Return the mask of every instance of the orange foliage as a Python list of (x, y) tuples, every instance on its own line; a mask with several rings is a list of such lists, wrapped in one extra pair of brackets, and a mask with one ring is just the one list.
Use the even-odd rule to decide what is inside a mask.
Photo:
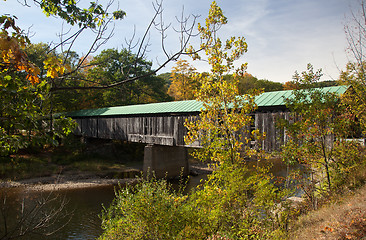
[[(26, 44), (30, 44), (28, 38), (22, 34), (21, 30), (16, 26), (14, 18), (2, 15), (0, 19), (0, 24), (2, 25), (0, 35), (0, 61), (2, 62), (1, 71), (12, 71), (26, 72), (27, 74), (26, 78), (33, 84), (39, 83), (39, 77), (40, 69), (30, 62), (26, 54), (23, 50)], [(11, 33), (10, 35), (8, 31), (10, 27)]]
[(90, 55), (86, 56), (82, 56), (80, 59), (82, 72), (86, 72), (94, 67), (93, 66), (91, 63), (93, 61), (94, 57)]
[(286, 90), (293, 90), (298, 89), (298, 87), (294, 82), (290, 81), (286, 82), (283, 84), (283, 89)]
[(249, 77), (253, 78), (255, 77), (251, 74), (247, 72), (244, 72), (242, 75), (242, 77)]
[(195, 71), (196, 69), (192, 66), (185, 60), (178, 60), (176, 64), (177, 65), (172, 68), (172, 82), (168, 90), (168, 94), (174, 97), (176, 101), (177, 100), (187, 100), (194, 99), (195, 92), (197, 89), (199, 84), (197, 79), (194, 76)]

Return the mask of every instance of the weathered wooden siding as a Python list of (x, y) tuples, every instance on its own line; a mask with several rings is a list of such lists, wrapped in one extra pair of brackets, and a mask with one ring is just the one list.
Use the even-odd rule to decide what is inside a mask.
[(259, 112), (254, 115), (255, 128), (260, 130), (261, 133), (265, 132), (266, 137), (261, 143), (255, 143), (256, 147), (261, 148), (268, 152), (272, 151), (279, 150), (286, 140), (285, 130), (277, 127), (278, 119), (289, 119), (291, 113), (287, 112), (269, 112), (263, 113)]
[[(182, 115), (180, 116), (144, 116), (102, 117), (92, 117), (75, 119), (78, 124), (74, 134), (89, 137), (107, 139), (117, 139), (126, 141), (148, 143), (172, 146), (185, 146), (184, 137), (187, 133), (187, 130), (184, 126), (186, 119), (192, 120), (196, 118), (196, 116), (186, 116)], [(198, 143), (191, 145), (194, 146), (198, 146)]]
[(82, 119), (74, 119), (77, 125), (75, 131), (74, 129), (74, 134), (77, 135), (82, 135)]
[(98, 138), (98, 123), (97, 119), (93, 118), (86, 118), (81, 120), (81, 129), (82, 135), (90, 137)]
[[(186, 120), (192, 121), (196, 119), (198, 115), (171, 115), (163, 116), (131, 116), (95, 117), (75, 119), (78, 124), (75, 134), (90, 137), (106, 139), (117, 139), (126, 141), (173, 146), (186, 146), (184, 142), (184, 137), (187, 133), (187, 129), (183, 126)], [(286, 131), (278, 128), (276, 124), (279, 118), (290, 119), (290, 112), (258, 112), (253, 115), (254, 119), (254, 123), (252, 127), (266, 133), (266, 138), (261, 142), (250, 142), (251, 146), (263, 149), (268, 152), (280, 149), (286, 140)], [(190, 145), (190, 147), (200, 146), (198, 141)]]

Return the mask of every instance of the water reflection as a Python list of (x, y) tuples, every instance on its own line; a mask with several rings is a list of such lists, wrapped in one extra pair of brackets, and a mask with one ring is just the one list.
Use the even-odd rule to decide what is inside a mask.
[(98, 236), (102, 233), (101, 227), (101, 222), (98, 216), (102, 210), (102, 205), (108, 206), (112, 201), (114, 197), (114, 189), (113, 185), (108, 187), (101, 187), (80, 189), (68, 190), (59, 193), (70, 199), (68, 206), (74, 213), (70, 222), (64, 229), (57, 234), (58, 239), (93, 239)]
[[(118, 186), (105, 186), (101, 187), (97, 187), (60, 190), (51, 194), (58, 195), (60, 199), (65, 198), (68, 202), (64, 210), (72, 214), (66, 219), (71, 221), (64, 227), (62, 229), (51, 236), (29, 235), (17, 239), (26, 240), (44, 240), (48, 239), (61, 240), (77, 240), (94, 239), (102, 234), (100, 214), (101, 214), (103, 206), (108, 207), (112, 202), (115, 195), (115, 191)], [(10, 224), (15, 225), (16, 215), (19, 215), (20, 210), (23, 199), (25, 199), (25, 202), (28, 208), (32, 207), (32, 203), (44, 197), (48, 196), (49, 192), (28, 191), (29, 190), (18, 188), (13, 189), (0, 189), (0, 197), (7, 195), (7, 206), (10, 210), (9, 215), (13, 222)], [(201, 179), (207, 177), (204, 175), (191, 177), (186, 188), (185, 192), (188, 193), (188, 191), (198, 185)], [(57, 208), (57, 202), (54, 203), (47, 206), (48, 209)], [(179, 188), (179, 183), (172, 182), (173, 186), (177, 189)], [(64, 223), (59, 222), (54, 227), (54, 229), (63, 225)], [(0, 238), (3, 233), (3, 229), (0, 228)], [(2, 221), (0, 217), (0, 225), (3, 225)]]
[[(105, 186), (99, 187), (77, 189), (58, 190), (57, 193), (60, 197), (68, 200), (65, 211), (72, 213), (69, 224), (53, 235), (48, 237), (43, 237), (39, 235), (27, 236), (18, 239), (25, 239), (30, 240), (34, 239), (41, 240), (51, 239), (60, 240), (75, 240), (94, 239), (102, 234), (100, 215), (102, 210), (102, 205), (108, 207), (111, 203), (115, 195), (115, 186)], [(6, 190), (8, 195), (7, 203), (13, 217), (12, 220), (14, 225), (15, 216), (19, 213), (21, 205), (23, 199), (27, 199), (26, 203), (31, 203), (47, 195), (49, 193), (34, 192), (23, 189), (18, 188), (9, 190), (0, 189), (0, 197), (4, 196)], [(272, 160), (273, 167), (271, 172), (277, 176), (287, 176), (287, 167), (278, 159), (276, 160)], [(207, 178), (206, 174), (197, 176), (191, 176), (185, 191), (185, 193), (199, 184), (202, 178)], [(180, 187), (178, 182), (173, 182), (176, 190)], [(2, 226), (3, 224), (1, 217), (0, 220), (0, 226)], [(1, 237), (1, 231), (4, 230), (0, 227), (0, 239)], [(56, 203), (50, 207), (57, 207)], [(63, 224), (59, 223), (58, 227)]]
[[(60, 200), (61, 199), (65, 198), (68, 202), (63, 211), (70, 213), (64, 220), (64, 222), (56, 222), (51, 231), (58, 228), (63, 225), (66, 221), (71, 220), (68, 224), (59, 231), (51, 236), (31, 235), (27, 235), (19, 239), (35, 239), (39, 240), (48, 239), (81, 239), (94, 239), (102, 233), (101, 225), (101, 221), (98, 216), (102, 210), (102, 204), (108, 206), (112, 201), (114, 197), (114, 186), (109, 186), (107, 187), (98, 187), (81, 189), (63, 190), (57, 191), (57, 193), (52, 193), (52, 197), (58, 195)], [(33, 207), (35, 202), (46, 197), (51, 193), (26, 191), (25, 189), (13, 189), (10, 191), (2, 189), (0, 191), (1, 196), (7, 195), (7, 204), (8, 210), (7, 215), (11, 222), (8, 223), (9, 229), (14, 228), (17, 216), (19, 216), (23, 200), (25, 200), (26, 211), (30, 211)], [(59, 201), (46, 205), (46, 210), (57, 209)], [(0, 227), (0, 238), (3, 233), (4, 229)], [(0, 219), (0, 223), (3, 227), (4, 222)]]

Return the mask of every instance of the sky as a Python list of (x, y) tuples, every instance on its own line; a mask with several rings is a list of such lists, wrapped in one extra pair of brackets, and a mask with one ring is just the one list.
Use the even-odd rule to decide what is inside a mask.
[[(284, 82), (291, 81), (295, 71), (303, 72), (309, 62), (317, 69), (322, 69), (324, 75), (322, 80), (334, 80), (338, 78), (340, 70), (344, 69), (348, 59), (346, 51), (347, 43), (344, 31), (344, 25), (349, 17), (351, 10), (357, 8), (359, 0), (217, 0), (217, 4), (221, 7), (229, 23), (221, 29), (219, 34), (222, 39), (232, 36), (244, 36), (248, 45), (248, 52), (239, 60), (237, 64), (248, 62), (247, 72), (258, 78), (278, 82)], [(19, 3), (25, 0), (0, 1), (0, 14), (8, 14), (17, 16), (17, 23), (23, 30), (31, 32), (31, 39), (33, 43), (43, 42), (47, 43), (60, 41), (58, 35), (62, 29), (69, 30), (69, 26), (65, 25), (61, 20), (54, 17), (46, 17), (39, 8), (35, 6), (31, 0), (27, 0), (30, 7), (26, 7)], [(110, 48), (116, 48), (120, 49), (126, 46), (125, 40), (131, 38), (135, 29), (135, 39), (141, 39), (144, 32), (153, 17), (154, 12), (151, 0), (115, 0), (111, 8), (119, 8), (127, 13), (126, 18), (114, 22), (114, 35), (100, 50)], [(172, 26), (167, 33), (166, 44), (169, 53), (173, 53), (179, 46), (179, 35), (172, 29), (178, 27), (176, 16), (181, 16), (183, 8), (186, 15), (192, 14), (200, 15), (199, 22), (203, 23), (207, 15), (211, 2), (210, 0), (165, 0), (163, 4), (164, 8), (164, 22)], [(155, 31), (149, 35), (150, 45), (146, 59), (153, 62), (153, 67), (156, 67), (165, 60), (161, 47), (161, 41), (159, 33)], [(93, 38), (92, 32), (87, 32), (78, 39), (73, 50), (81, 55), (86, 53)], [(203, 62), (190, 62), (199, 71), (209, 71), (208, 65)], [(173, 62), (163, 69), (159, 73), (169, 72), (174, 64)], [(80, 4), (86, 4), (90, 1), (80, 0)], [(198, 43), (198, 39), (191, 41), (193, 45)], [(108, 2), (103, 0), (98, 2), (104, 5)]]

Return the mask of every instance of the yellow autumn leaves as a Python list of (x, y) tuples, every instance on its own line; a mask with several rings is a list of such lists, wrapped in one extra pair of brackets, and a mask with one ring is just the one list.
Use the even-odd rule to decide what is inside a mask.
[[(210, 73), (203, 74), (197, 77), (200, 86), (195, 95), (196, 99), (203, 103), (204, 108), (196, 121), (187, 121), (185, 124), (189, 134), (185, 137), (185, 141), (188, 145), (198, 140), (203, 148), (199, 151), (195, 151), (194, 155), (197, 159), (206, 160), (209, 158), (213, 161), (222, 163), (225, 162), (235, 163), (240, 162), (244, 154), (251, 156), (252, 152), (247, 145), (251, 138), (260, 140), (265, 136), (258, 132), (250, 132), (249, 127), (252, 121), (250, 114), (256, 107), (254, 100), (256, 95), (260, 92), (256, 92), (238, 97), (238, 80), (235, 76), (242, 75), (245, 71), (246, 67), (246, 63), (242, 64), (239, 68), (234, 67), (234, 62), (240, 58), (247, 50), (247, 44), (244, 37), (231, 37), (226, 40), (221, 40), (217, 35), (217, 31), (228, 22), (221, 9), (213, 1), (205, 26), (199, 24), (198, 29), (200, 33), (202, 42), (201, 48), (204, 49), (207, 61), (210, 66)], [(191, 47), (188, 49), (191, 54), (197, 52)], [(233, 71), (233, 78), (225, 77)], [(192, 59), (201, 59), (195, 54), (194, 54)]]
[(6, 30), (3, 28), (0, 34), (0, 51), (1, 67), (1, 71), (4, 72), (11, 70), (28, 72), (27, 79), (33, 84), (39, 81), (37, 76), (40, 72), (39, 69), (29, 62), (27, 58), (25, 53), (21, 49), (25, 46), (26, 42), (25, 39), (19, 37), (9, 36)]
[[(21, 72), (26, 73), (26, 78), (32, 85), (36, 84), (40, 82), (40, 77), (41, 70), (34, 63), (30, 61), (27, 55), (24, 50), (30, 43), (28, 37), (24, 35), (20, 29), (16, 26), (13, 18), (6, 16), (1, 16), (0, 27), (1, 25), (0, 40), (0, 72)], [(60, 59), (55, 56), (48, 57), (48, 59), (44, 61), (45, 66), (44, 67), (47, 71), (47, 77), (56, 78), (65, 73), (65, 67), (61, 59)], [(10, 27), (11, 31), (8, 31)]]
[[(39, 83), (40, 79), (40, 69), (36, 66), (28, 59), (26, 54), (17, 46), (18, 43), (14, 41), (10, 44), (2, 44), (5, 42), (4, 39), (0, 39), (0, 52), (1, 50), (0, 56), (1, 60), (6, 67), (2, 69), (2, 71), (15, 70), (19, 72), (23, 72), (27, 73), (26, 77), (28, 81), (33, 84)], [(52, 56), (44, 61), (44, 67), (47, 71), (47, 77), (56, 78), (63, 74), (66, 68), (62, 63), (62, 60), (56, 57), (57, 56)]]
[(56, 78), (60, 75), (58, 74), (62, 75), (65, 71), (65, 67), (62, 63), (62, 60), (56, 57), (56, 56), (52, 56), (50, 57), (44, 61), (44, 68), (47, 69), (47, 77)]
[(172, 82), (168, 90), (168, 94), (176, 100), (189, 100), (194, 99), (194, 96), (197, 91), (199, 87), (199, 80), (195, 77), (195, 73), (196, 69), (192, 66), (185, 60), (178, 60), (176, 64), (177, 65), (172, 68), (172, 72), (171, 76)]

